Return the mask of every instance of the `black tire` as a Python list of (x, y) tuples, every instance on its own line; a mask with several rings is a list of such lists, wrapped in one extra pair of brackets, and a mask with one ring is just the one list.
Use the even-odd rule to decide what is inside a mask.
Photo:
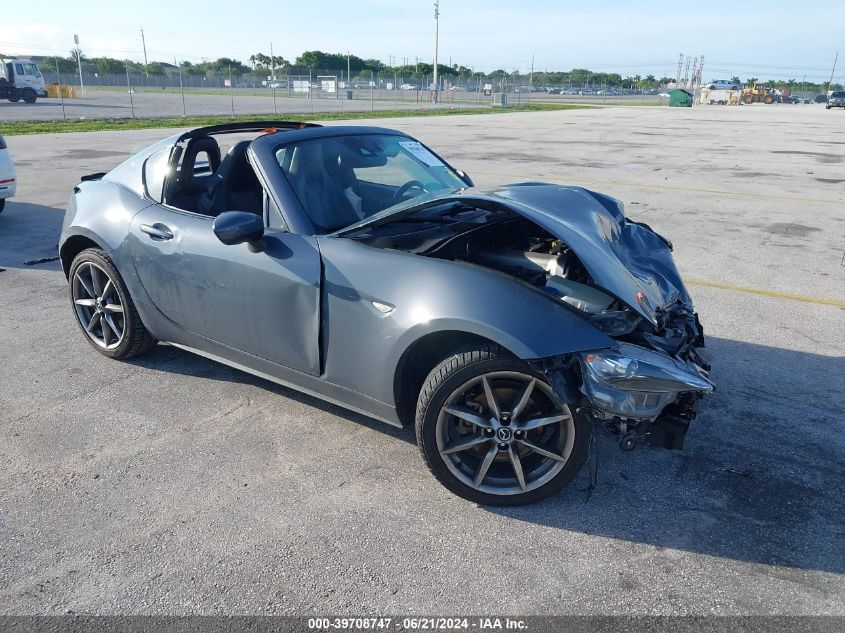
[(3, 198), (0, 198), (0, 214), (4, 210), (6, 202), (7, 201)]
[(37, 100), (37, 94), (35, 90), (30, 88), (23, 89), (21, 96), (24, 102), (28, 104), (34, 104)]
[[(551, 460), (530, 451), (521, 458), (534, 460), (536, 473), (546, 471), (527, 487), (520, 481), (523, 492), (506, 491), (503, 487), (501, 493), (483, 490), (486, 474), (476, 488), (459, 478), (455, 464), (447, 465), (448, 456), (441, 454), (438, 444), (438, 421), (445, 419), (462, 422), (443, 410), (455, 393), (469, 382), (481, 377), (517, 374), (535, 379), (534, 393), (544, 400), (551, 391), (545, 378), (498, 346), (487, 344), (476, 344), (458, 350), (435, 367), (427, 377), (419, 394), (416, 418), (416, 432), (417, 442), (430, 471), (445, 487), (457, 495), (479, 504), (509, 506), (529, 504), (557, 493), (577, 475), (586, 460), (593, 425), (584, 415), (576, 412), (574, 406), (564, 405), (560, 410), (569, 412), (568, 420), (557, 425), (549, 425), (552, 434), (561, 433), (557, 441), (567, 446), (561, 452), (568, 456), (561, 467), (557, 465), (561, 460)], [(503, 474), (511, 464), (505, 460), (510, 456), (510, 446), (507, 453), (497, 453), (493, 463)], [(478, 440), (491, 443), (469, 449), (483, 453), (489, 450), (494, 453), (499, 440), (497, 433), (489, 440)], [(486, 433), (494, 433), (488, 429), (477, 429), (477, 435), (459, 436), (480, 438)], [(520, 429), (515, 413), (511, 429)], [(523, 477), (526, 482), (533, 472), (527, 468)], [(531, 463), (517, 458), (520, 468)], [(531, 440), (531, 431), (522, 436)], [(563, 435), (563, 426), (570, 429)], [(505, 420), (506, 412), (500, 417)], [(537, 392), (539, 386), (543, 391)]]
[(827, 110), (831, 109), (831, 106), (830, 105), (826, 105), (825, 107)]
[[(122, 360), (145, 353), (155, 346), (156, 341), (145, 328), (129, 293), (120, 275), (109, 256), (102, 249), (90, 248), (79, 253), (72, 262), (69, 274), (70, 299), (76, 322), (88, 342), (100, 353), (110, 358)], [(122, 308), (123, 327), (122, 338), (115, 347), (108, 349), (98, 344), (88, 333), (81, 320), (74, 296), (75, 276), (82, 266), (92, 264), (105, 273), (112, 282)]]

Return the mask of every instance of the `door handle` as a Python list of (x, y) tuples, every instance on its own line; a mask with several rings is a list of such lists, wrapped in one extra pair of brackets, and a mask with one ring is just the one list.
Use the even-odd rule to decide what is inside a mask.
[(166, 225), (160, 223), (156, 223), (152, 225), (143, 224), (140, 226), (140, 230), (154, 239), (161, 240), (169, 240), (173, 238), (173, 234)]

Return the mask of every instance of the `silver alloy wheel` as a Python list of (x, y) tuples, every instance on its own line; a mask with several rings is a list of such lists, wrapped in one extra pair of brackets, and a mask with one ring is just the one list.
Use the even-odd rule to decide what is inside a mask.
[(72, 283), (72, 295), (77, 318), (91, 340), (100, 347), (109, 350), (116, 349), (123, 339), (125, 331), (125, 322), (124, 309), (115, 285), (108, 273), (95, 263), (86, 261), (79, 265), (75, 271)]
[(575, 424), (569, 406), (559, 404), (548, 384), (528, 374), (510, 371), (498, 371), (477, 376), (457, 388), (447, 400), (437, 420), (436, 435), (438, 451), (448, 469), (463, 483), (482, 492), (498, 495), (513, 495), (535, 490), (552, 480), (564, 467), (570, 458), (575, 438)]

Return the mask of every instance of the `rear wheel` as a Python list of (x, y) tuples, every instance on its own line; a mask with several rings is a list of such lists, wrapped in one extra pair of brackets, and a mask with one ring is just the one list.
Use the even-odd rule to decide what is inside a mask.
[(429, 375), (419, 395), (416, 424), (417, 441), (430, 470), (443, 485), (456, 494), (476, 503), (495, 505), (519, 505), (536, 501), (556, 493), (574, 478), (585, 461), (591, 430), (590, 422), (569, 404), (559, 402), (547, 381), (524, 363), (492, 345), (476, 345), (459, 351), (442, 362)]
[(103, 355), (117, 359), (124, 359), (147, 352), (156, 342), (143, 325), (126, 287), (108, 255), (102, 249), (84, 249), (72, 262), (69, 275), (71, 300), (77, 322), (90, 344)]

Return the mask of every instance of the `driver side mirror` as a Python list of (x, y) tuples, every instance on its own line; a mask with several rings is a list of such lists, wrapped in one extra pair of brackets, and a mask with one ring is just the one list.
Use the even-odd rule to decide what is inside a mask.
[(238, 211), (228, 211), (217, 216), (212, 225), (212, 229), (217, 238), (225, 245), (232, 245), (255, 242), (261, 239), (265, 230), (263, 218), (253, 213)]
[(474, 183), (468, 174), (462, 170), (458, 169), (457, 168), (456, 172), (463, 182), (469, 187), (474, 187)]

